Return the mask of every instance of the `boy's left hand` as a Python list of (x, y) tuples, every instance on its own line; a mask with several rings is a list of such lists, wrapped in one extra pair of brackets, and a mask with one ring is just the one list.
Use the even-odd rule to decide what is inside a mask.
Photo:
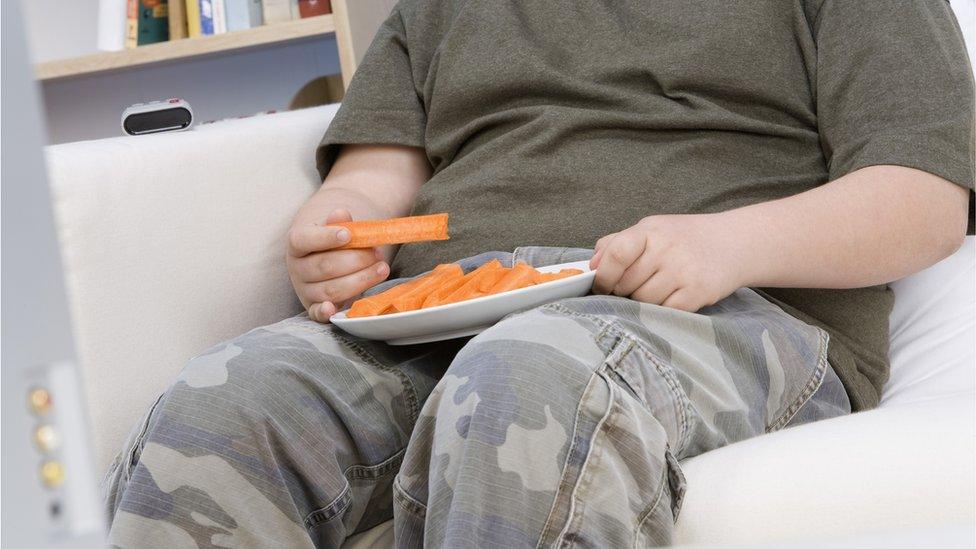
[(692, 312), (723, 299), (745, 284), (741, 253), (736, 250), (741, 244), (721, 214), (665, 215), (647, 217), (628, 229), (605, 236), (597, 242), (590, 266), (596, 273), (593, 289), (595, 293), (623, 296), (640, 301)]

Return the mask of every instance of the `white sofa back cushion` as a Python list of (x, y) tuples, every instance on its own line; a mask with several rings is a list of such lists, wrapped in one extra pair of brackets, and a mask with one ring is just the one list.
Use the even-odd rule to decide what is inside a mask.
[(78, 354), (84, 378), (99, 472), (105, 469), (136, 420), (190, 358), (219, 341), (299, 312), (285, 269), (283, 237), (296, 210), (320, 184), (314, 165), (314, 149), (338, 107), (334, 105), (206, 125), (187, 132), (100, 140), (48, 147), (47, 155)]
[(955, 254), (922, 272), (891, 284), (896, 296), (894, 308), (890, 317), (890, 344), (891, 376), (884, 388), (881, 405), (885, 407), (948, 397), (976, 391), (976, 239), (970, 236)]

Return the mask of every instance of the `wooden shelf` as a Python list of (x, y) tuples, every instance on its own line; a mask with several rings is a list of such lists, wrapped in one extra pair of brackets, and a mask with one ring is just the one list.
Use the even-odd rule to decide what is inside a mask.
[(277, 44), (335, 33), (335, 26), (332, 14), (313, 17), (217, 35), (183, 39), (142, 46), (132, 49), (114, 52), (104, 52), (78, 57), (35, 64), (35, 74), (38, 80), (47, 81), (136, 67), (162, 62), (186, 59), (219, 53), (241, 50), (269, 44)]

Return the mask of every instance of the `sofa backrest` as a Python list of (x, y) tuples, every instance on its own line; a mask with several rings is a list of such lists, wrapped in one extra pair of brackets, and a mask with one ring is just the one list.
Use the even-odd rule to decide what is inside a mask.
[(283, 261), (283, 238), (298, 207), (319, 187), (313, 150), (338, 107), (329, 106), (210, 124), (185, 132), (81, 142), (48, 147), (47, 158), (77, 350), (86, 388), (98, 470), (104, 470), (137, 418), (169, 384), (187, 360), (217, 342), (297, 313), (301, 308), (292, 292)]

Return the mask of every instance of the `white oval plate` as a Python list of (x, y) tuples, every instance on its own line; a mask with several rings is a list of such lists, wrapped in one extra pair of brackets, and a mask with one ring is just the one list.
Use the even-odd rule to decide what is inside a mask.
[(405, 345), (438, 341), (474, 335), (490, 327), (508, 314), (533, 308), (559, 299), (584, 296), (590, 291), (596, 272), (589, 270), (589, 261), (579, 261), (536, 268), (541, 272), (556, 272), (562, 269), (575, 268), (585, 271), (580, 274), (533, 286), (459, 302), (412, 311), (360, 318), (348, 318), (345, 310), (331, 317), (331, 322), (351, 334), (368, 339), (382, 340), (392, 345)]

